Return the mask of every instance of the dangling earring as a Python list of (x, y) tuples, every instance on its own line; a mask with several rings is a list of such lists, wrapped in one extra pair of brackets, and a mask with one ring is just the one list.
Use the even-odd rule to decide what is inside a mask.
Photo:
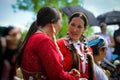
[(53, 32), (56, 33), (56, 30), (53, 24), (52, 23)]
[(56, 41), (56, 36), (55, 35), (56, 31), (53, 24), (52, 23), (53, 32), (53, 36), (54, 42), (56, 46), (56, 48), (60, 55), (63, 62), (64, 59), (62, 54), (61, 51), (60, 51)]

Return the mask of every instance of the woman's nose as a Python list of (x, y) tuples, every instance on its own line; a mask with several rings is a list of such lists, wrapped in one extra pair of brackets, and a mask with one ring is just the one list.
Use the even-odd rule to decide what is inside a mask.
[(73, 30), (76, 31), (77, 31), (77, 28), (75, 26)]

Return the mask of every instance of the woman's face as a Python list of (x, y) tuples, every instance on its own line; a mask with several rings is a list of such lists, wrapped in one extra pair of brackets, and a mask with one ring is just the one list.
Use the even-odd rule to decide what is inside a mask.
[(107, 27), (105, 24), (101, 29), (102, 32), (105, 33), (106, 33)]
[(19, 40), (20, 42), (21, 36), (21, 32), (19, 28), (16, 28), (12, 29), (9, 33), (7, 37), (7, 40), (9, 44), (16, 44), (14, 45), (18, 44)]
[(54, 24), (55, 30), (56, 30), (56, 34), (60, 31), (62, 23), (62, 17), (60, 17), (60, 18), (56, 24)]
[(69, 22), (68, 27), (68, 33), (70, 37), (72, 40), (73, 41), (78, 41), (81, 36), (85, 30), (84, 21), (79, 17), (76, 17), (72, 18), (73, 19)]

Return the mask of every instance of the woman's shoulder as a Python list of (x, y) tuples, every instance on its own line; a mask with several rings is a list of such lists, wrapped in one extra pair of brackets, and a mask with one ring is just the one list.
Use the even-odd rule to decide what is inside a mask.
[(95, 64), (94, 63), (95, 73), (96, 71), (96, 76), (98, 80), (108, 80), (108, 77), (107, 76), (101, 68)]
[(49, 40), (47, 41), (52, 40), (47, 34), (40, 32), (36, 32), (38, 33), (34, 33), (31, 37), (31, 39), (35, 39), (36, 41), (40, 41), (47, 40), (45, 41)]
[(61, 39), (57, 39), (57, 43), (59, 44), (63, 44), (64, 42), (68, 42), (67, 38), (59, 38)]
[[(62, 49), (63, 50), (64, 49), (69, 48), (70, 45), (67, 38), (62, 38), (60, 39), (59, 40), (58, 38), (57, 43), (61, 50)], [(67, 48), (65, 48), (65, 47), (66, 47)]]
[(38, 45), (41, 44), (53, 43), (52, 39), (47, 35), (41, 32), (37, 33), (34, 33), (30, 38), (28, 42), (28, 44)]

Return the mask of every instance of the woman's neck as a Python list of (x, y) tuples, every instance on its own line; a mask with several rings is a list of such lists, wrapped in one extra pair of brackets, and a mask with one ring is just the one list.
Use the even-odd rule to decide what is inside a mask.
[(106, 34), (106, 32), (102, 32), (102, 34)]
[(74, 43), (80, 42), (79, 41), (79, 40), (70, 40)]
[(16, 50), (18, 46), (15, 44), (8, 44), (8, 48), (11, 50)]
[(40, 31), (45, 34), (46, 34), (50, 37), (53, 38), (53, 34), (51, 30), (52, 29), (48, 29), (50, 28), (46, 26), (42, 28), (40, 28), (36, 31)]

